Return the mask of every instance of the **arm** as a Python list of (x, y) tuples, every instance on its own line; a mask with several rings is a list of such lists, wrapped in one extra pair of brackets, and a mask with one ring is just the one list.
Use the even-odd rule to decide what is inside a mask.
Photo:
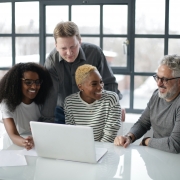
[(173, 153), (180, 153), (180, 111), (179, 111), (176, 117), (176, 118), (175, 122), (174, 127), (170, 135), (171, 136), (160, 138), (152, 138), (146, 139), (145, 144), (150, 147), (164, 151), (170, 152)]
[(122, 95), (118, 89), (118, 83), (116, 82), (116, 78), (115, 78), (111, 69), (102, 51), (100, 49), (100, 56), (101, 60), (100, 63), (97, 68), (101, 75), (104, 83), (104, 89), (107, 90), (115, 92), (118, 94), (120, 100), (122, 99)]
[(42, 107), (41, 112), (41, 116), (39, 120), (39, 121), (46, 122), (54, 122), (54, 116), (55, 110), (57, 103), (58, 94), (59, 86), (59, 82), (57, 73), (55, 67), (55, 63), (52, 56), (48, 56), (47, 60), (46, 58), (45, 66), (46, 68), (49, 72), (51, 76), (53, 82), (53, 86), (50, 91), (48, 97), (46, 97), (46, 100)]
[(13, 143), (19, 146), (21, 146), (27, 149), (28, 150), (32, 149), (34, 145), (33, 138), (30, 136), (29, 136), (26, 138), (21, 137), (18, 132), (13, 119), (11, 118), (5, 118), (7, 119), (3, 119), (4, 125), (7, 132)]
[(71, 108), (69, 108), (68, 101), (69, 100), (65, 99), (64, 106), (65, 119), (65, 123), (69, 125), (75, 125), (74, 119), (73, 116), (70, 111)]
[(130, 131), (127, 135), (123, 136), (117, 136), (114, 141), (114, 144), (118, 146), (123, 146), (125, 148), (128, 146), (137, 139), (141, 138), (150, 128), (151, 127), (150, 118), (150, 114), (149, 116), (150, 112), (149, 109), (150, 109), (149, 105), (148, 105), (144, 112), (142, 114), (138, 121), (136, 122), (130, 130)]
[(118, 131), (120, 127), (121, 115), (121, 108), (119, 102), (118, 97), (117, 97), (113, 99), (111, 99), (111, 102), (115, 101), (113, 105), (111, 105), (110, 110), (109, 110), (107, 119), (105, 120), (105, 124), (103, 132), (103, 136), (100, 141), (103, 142), (113, 142), (115, 137), (116, 137)]
[[(149, 103), (148, 102), (148, 107), (146, 108), (145, 113), (143, 113), (138, 124), (138, 131), (136, 127), (134, 129), (129, 130), (135, 135), (136, 139), (140, 137), (140, 132), (145, 133), (148, 129), (149, 131), (152, 122), (153, 132), (153, 138), (150, 138), (146, 139), (144, 143), (150, 147), (164, 151), (174, 153), (180, 153), (180, 110), (179, 99), (180, 97), (178, 97), (171, 103), (165, 103), (162, 99), (158, 97), (158, 91), (156, 90)], [(134, 133), (133, 132), (136, 132), (136, 134)]]
[(150, 109), (149, 102), (146, 108), (143, 112), (142, 114), (136, 123), (133, 125), (128, 134), (130, 133), (134, 135), (135, 138), (134, 141), (140, 138), (149, 130), (150, 130), (151, 126), (150, 115)]
[[(154, 95), (148, 104), (148, 106), (145, 111), (147, 115), (145, 116), (143, 112), (143, 116), (139, 119), (141, 119), (139, 129), (141, 126), (141, 131), (144, 131), (144, 133), (148, 130), (152, 122), (153, 132), (154, 130), (153, 138), (147, 138), (144, 143), (148, 146), (157, 149), (168, 152), (175, 153), (180, 153), (180, 112), (179, 99), (180, 97), (178, 97), (171, 103), (166, 103), (166, 105), (164, 105), (165, 103), (162, 99), (158, 98), (158, 91), (155, 91)], [(139, 131), (137, 131), (135, 135), (137, 139), (140, 134)], [(150, 119), (151, 116), (151, 123), (149, 119)], [(135, 128), (134, 131), (135, 133)]]

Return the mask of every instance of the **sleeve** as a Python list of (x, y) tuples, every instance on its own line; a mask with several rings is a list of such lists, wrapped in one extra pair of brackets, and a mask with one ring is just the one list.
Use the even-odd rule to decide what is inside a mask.
[[(148, 146), (153, 148), (168, 152), (175, 153), (180, 153), (180, 108), (179, 106), (176, 110), (176, 112), (170, 112), (165, 109), (164, 111), (163, 109), (163, 116), (162, 118), (162, 114), (159, 120), (165, 121), (167, 119), (170, 117), (170, 118), (174, 118), (174, 126), (172, 132), (168, 135), (164, 137), (156, 138), (158, 137), (152, 138), (154, 137), (150, 138), (150, 140)], [(152, 113), (157, 113), (156, 110), (156, 108), (154, 108), (153, 99), (157, 97), (156, 96), (152, 97), (149, 102), (146, 109), (145, 110), (142, 114), (138, 121), (134, 124), (130, 131), (130, 133), (134, 134), (136, 138), (137, 139), (138, 139), (144, 135), (151, 127), (150, 115), (151, 117), (152, 115)], [(150, 105), (152, 106), (150, 112)], [(168, 117), (169, 113), (171, 115)], [(160, 106), (159, 103), (158, 106)], [(155, 114), (156, 116), (158, 115), (156, 114)], [(167, 118), (166, 119), (162, 119), (165, 118)], [(153, 125), (156, 126), (156, 124)]]
[(104, 83), (104, 89), (110, 91), (116, 92), (118, 94), (119, 98), (120, 101), (122, 99), (122, 95), (120, 91), (118, 89), (118, 82), (117, 84), (116, 79), (113, 74), (112, 70), (108, 64), (108, 63), (101, 49), (100, 50), (100, 56), (101, 60), (99, 66), (97, 67), (99, 72), (100, 72), (101, 75)]
[(180, 109), (179, 107), (175, 122), (174, 127), (169, 137), (157, 138), (150, 138), (150, 140), (148, 146), (153, 148), (168, 152), (175, 153), (180, 153)]
[(115, 138), (117, 135), (117, 133), (120, 127), (121, 115), (121, 108), (120, 106), (118, 97), (115, 97), (111, 99), (111, 103), (110, 108), (107, 119), (106, 118), (105, 126), (103, 132), (103, 136), (100, 141), (103, 142), (113, 142)]
[(9, 109), (7, 105), (4, 101), (2, 101), (1, 106), (1, 111), (2, 119), (11, 118), (13, 118), (13, 112), (9, 111)]
[(136, 139), (136, 140), (140, 138), (149, 130), (150, 130), (151, 126), (150, 117), (150, 111), (149, 102), (146, 108), (143, 112), (139, 119), (133, 126), (130, 130), (130, 133), (134, 134), (134, 135)]
[(53, 83), (53, 87), (51, 89), (49, 94), (46, 98), (45, 102), (42, 107), (41, 110), (41, 118), (40, 116), (39, 121), (44, 122), (54, 122), (54, 118), (55, 110), (57, 103), (58, 94), (59, 86), (58, 79), (58, 75), (55, 68), (55, 62), (53, 58), (56, 58), (50, 55), (49, 55), (45, 63), (45, 67), (49, 72), (51, 76)]
[(75, 125), (73, 114), (71, 112), (70, 104), (71, 104), (68, 100), (68, 98), (66, 98), (64, 103), (64, 107), (65, 119), (65, 123), (69, 125)]

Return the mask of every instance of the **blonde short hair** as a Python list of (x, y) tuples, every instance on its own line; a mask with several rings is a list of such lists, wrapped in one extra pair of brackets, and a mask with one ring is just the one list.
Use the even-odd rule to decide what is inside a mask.
[(81, 36), (80, 35), (78, 26), (73, 22), (71, 21), (62, 22), (64, 21), (60, 22), (56, 25), (56, 26), (54, 30), (53, 35), (56, 43), (58, 41), (56, 41), (58, 37), (69, 37), (76, 36), (78, 40), (81, 40)]
[(79, 66), (76, 71), (75, 74), (75, 78), (77, 86), (78, 85), (83, 83), (84, 81), (92, 71), (98, 71), (96, 67), (88, 64), (84, 64), (84, 65)]

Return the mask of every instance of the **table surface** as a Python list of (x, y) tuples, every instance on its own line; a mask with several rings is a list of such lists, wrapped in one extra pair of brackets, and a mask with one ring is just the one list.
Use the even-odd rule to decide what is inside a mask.
[[(111, 143), (105, 143), (95, 142), (95, 147), (100, 147), (107, 148), (108, 151), (102, 159), (96, 164), (83, 163), (70, 161), (49, 159), (45, 158), (35, 157), (26, 156), (27, 166), (11, 167), (0, 167), (0, 179), (17, 180), (61, 180), (59, 179), (66, 180), (113, 180), (117, 179), (128, 180), (147, 180), (151, 179), (156, 180), (175, 180), (179, 179), (180, 175), (180, 154), (173, 154), (161, 151), (147, 147), (135, 145), (131, 144), (128, 148), (118, 147)], [(15, 145), (11, 145), (8, 149), (17, 150), (22, 148)]]

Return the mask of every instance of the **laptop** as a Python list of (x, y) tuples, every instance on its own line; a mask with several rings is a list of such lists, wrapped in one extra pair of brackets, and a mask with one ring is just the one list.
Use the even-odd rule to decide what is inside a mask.
[(43, 157), (49, 158), (66, 160), (82, 162), (93, 163), (97, 163), (103, 156), (107, 151), (107, 149), (105, 148), (95, 148), (95, 144), (94, 140), (93, 129), (92, 127), (83, 126), (69, 125), (49, 123), (47, 123), (31, 121), (30, 123), (32, 134), (34, 140), (35, 148), (36, 151), (38, 156)]

